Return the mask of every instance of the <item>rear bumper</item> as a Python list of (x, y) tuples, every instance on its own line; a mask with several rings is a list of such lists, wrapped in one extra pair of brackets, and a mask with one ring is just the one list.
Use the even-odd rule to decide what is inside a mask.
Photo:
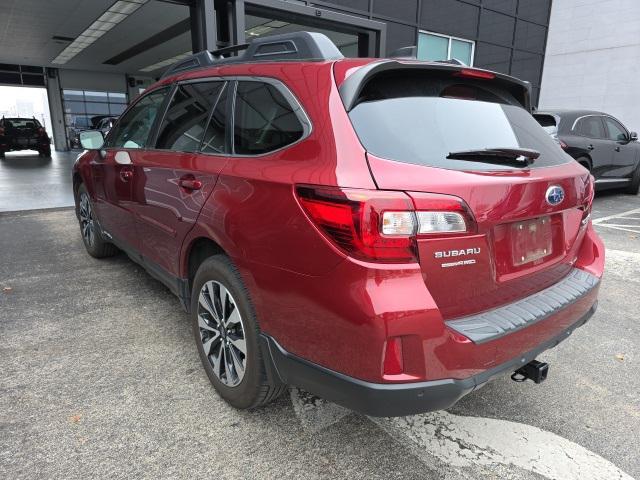
[(305, 360), (286, 351), (270, 336), (261, 335), (263, 357), (271, 360), (270, 364), (273, 368), (269, 375), (275, 375), (284, 383), (301, 388), (348, 408), (370, 416), (404, 416), (449, 408), (463, 397), (492, 379), (515, 370), (534, 359), (542, 352), (554, 347), (570, 335), (577, 328), (586, 323), (596, 310), (597, 301), (577, 321), (550, 339), (545, 341), (533, 349), (508, 361), (470, 377), (462, 379), (445, 379), (412, 383), (381, 384), (364, 381), (336, 372)]

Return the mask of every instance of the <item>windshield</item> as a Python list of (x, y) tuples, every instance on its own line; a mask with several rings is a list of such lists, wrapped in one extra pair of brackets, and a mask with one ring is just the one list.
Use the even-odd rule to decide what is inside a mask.
[(535, 150), (541, 154), (529, 168), (543, 167), (567, 163), (569, 159), (529, 113), (506, 94), (494, 88), (469, 84), (461, 84), (461, 80), (423, 79), (411, 86), (403, 86), (404, 80), (390, 79), (389, 83), (379, 82), (372, 88), (366, 87), (362, 101), (348, 114), (364, 147), (376, 156), (401, 162), (459, 170), (512, 170), (519, 167), (478, 161), (470, 162), (463, 159), (447, 159), (450, 153), (470, 150), (520, 148)]

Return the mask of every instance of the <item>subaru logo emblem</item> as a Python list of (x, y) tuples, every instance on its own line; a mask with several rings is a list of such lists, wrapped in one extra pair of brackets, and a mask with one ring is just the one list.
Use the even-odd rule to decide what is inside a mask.
[(563, 188), (559, 186), (550, 186), (547, 190), (545, 195), (546, 201), (549, 205), (554, 206), (558, 205), (564, 200), (565, 194)]

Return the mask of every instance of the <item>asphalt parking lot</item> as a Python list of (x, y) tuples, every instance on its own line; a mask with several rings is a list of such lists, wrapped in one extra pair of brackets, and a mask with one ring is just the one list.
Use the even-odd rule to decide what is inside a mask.
[(175, 297), (122, 254), (109, 260), (94, 260), (85, 253), (72, 210), (62, 209), (0, 214), (0, 478), (14, 479), (51, 478), (291, 478), (468, 479), (487, 478), (587, 480), (640, 478), (639, 434), (640, 430), (640, 324), (637, 313), (640, 309), (640, 198), (610, 193), (596, 198), (593, 220), (607, 247), (606, 275), (601, 288), (599, 310), (591, 321), (560, 346), (540, 357), (551, 364), (549, 378), (542, 386), (499, 379), (467, 397), (449, 411), (394, 419), (369, 419), (296, 391), (255, 412), (237, 412), (217, 397), (199, 363), (187, 318)]

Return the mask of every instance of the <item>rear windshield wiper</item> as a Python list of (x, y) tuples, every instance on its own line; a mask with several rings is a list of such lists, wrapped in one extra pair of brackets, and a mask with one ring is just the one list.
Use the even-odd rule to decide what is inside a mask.
[(522, 148), (500, 148), (492, 148), (452, 152), (446, 157), (449, 159), (454, 159), (494, 164), (505, 165), (510, 165), (518, 167), (524, 167), (531, 164), (540, 156), (540, 152), (532, 149)]

